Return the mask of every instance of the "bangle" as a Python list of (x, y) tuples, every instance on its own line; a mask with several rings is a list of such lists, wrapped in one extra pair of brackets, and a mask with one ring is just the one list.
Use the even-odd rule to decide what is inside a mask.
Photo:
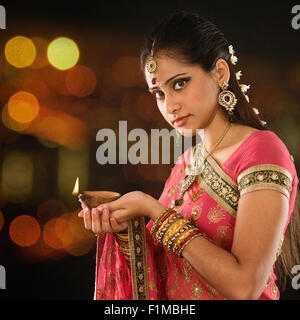
[(120, 240), (125, 241), (129, 242), (128, 241), (128, 233), (124, 234), (125, 233), (115, 233), (115, 237)]
[(161, 243), (164, 236), (164, 235), (171, 225), (175, 222), (181, 219), (182, 218), (179, 214), (175, 213), (172, 213), (164, 222), (158, 230), (155, 235), (156, 239)]
[(177, 252), (179, 246), (182, 241), (192, 232), (194, 232), (193, 228), (188, 224), (186, 224), (183, 228), (178, 231), (170, 240), (168, 244), (168, 248), (170, 251)]
[(203, 235), (199, 232), (195, 232), (195, 233), (190, 235), (189, 237), (185, 239), (184, 243), (182, 243), (180, 248), (177, 253), (178, 256), (181, 257), (182, 257), (182, 252), (184, 249), (191, 241), (200, 236), (201, 236)]
[(172, 208), (168, 208), (164, 210), (159, 217), (155, 220), (150, 232), (151, 235), (155, 234), (159, 228), (168, 216), (174, 212), (176, 211)]
[(167, 246), (169, 242), (169, 241), (173, 236), (177, 234), (177, 232), (181, 229), (187, 224), (188, 224), (188, 221), (184, 219), (179, 219), (173, 223), (164, 234), (162, 242), (163, 242), (163, 245)]
[(119, 246), (119, 248), (122, 254), (126, 255), (124, 256), (128, 256), (130, 255), (129, 250), (129, 245), (128, 234), (115, 233), (116, 240)]

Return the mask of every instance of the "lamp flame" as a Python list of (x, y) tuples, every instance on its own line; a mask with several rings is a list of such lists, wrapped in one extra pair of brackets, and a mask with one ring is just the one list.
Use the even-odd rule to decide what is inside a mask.
[(73, 195), (78, 195), (79, 191), (79, 177), (77, 177), (74, 187), (72, 194)]

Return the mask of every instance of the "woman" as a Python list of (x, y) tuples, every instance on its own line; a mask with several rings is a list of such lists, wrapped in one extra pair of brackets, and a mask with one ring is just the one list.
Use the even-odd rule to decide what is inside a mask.
[[(234, 68), (238, 58), (220, 30), (212, 23), (192, 13), (180, 12), (166, 17), (149, 36), (141, 55), (141, 63), (150, 92), (155, 95), (158, 107), (166, 121), (182, 135), (190, 134), (195, 135), (200, 128), (202, 142), (189, 149), (180, 157), (167, 180), (159, 201), (142, 192), (127, 193), (118, 199), (95, 208), (90, 212), (83, 202), (79, 216), (84, 217), (85, 227), (98, 235), (95, 299), (279, 299), (279, 291), (275, 281), (280, 274), (285, 278), (300, 253), (295, 249), (296, 230), (299, 230), (299, 214), (294, 207), (297, 190), (298, 180), (292, 158), (282, 141), (272, 132), (266, 129), (266, 124), (260, 119), (258, 110), (250, 106), (248, 97), (245, 93), (249, 87), (238, 83), (242, 73)], [(152, 219), (144, 229), (144, 216)], [(284, 234), (286, 239), (282, 248)]]

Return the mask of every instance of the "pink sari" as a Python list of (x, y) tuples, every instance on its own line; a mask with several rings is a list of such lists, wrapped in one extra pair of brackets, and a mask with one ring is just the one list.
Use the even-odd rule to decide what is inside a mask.
[[(257, 190), (270, 189), (283, 193), (289, 200), (289, 216), (284, 231), (289, 223), (291, 212), (293, 211), (297, 188), (299, 182), (292, 158), (283, 142), (272, 131), (256, 131), (245, 140), (221, 166), (210, 156), (207, 160), (203, 171), (184, 196), (183, 204), (175, 209), (185, 218), (190, 219), (204, 233), (210, 241), (230, 252), (233, 240), (235, 223), (238, 213), (238, 202), (241, 195)], [(178, 257), (154, 241), (149, 232), (153, 224), (151, 220), (146, 227), (143, 217), (131, 220), (129, 227), (130, 261), (126, 259), (120, 250), (113, 234), (106, 234), (103, 238), (98, 238), (97, 251), (95, 291), (94, 299), (121, 300), (133, 299), (180, 300), (217, 300), (225, 298), (196, 272), (186, 259)], [(186, 161), (193, 148), (190, 148), (180, 157), (167, 180), (159, 201), (166, 207), (173, 204), (179, 193), (181, 184), (185, 175)], [(271, 272), (269, 279), (259, 299), (269, 300), (274, 299), (279, 299), (279, 293), (274, 272)]]

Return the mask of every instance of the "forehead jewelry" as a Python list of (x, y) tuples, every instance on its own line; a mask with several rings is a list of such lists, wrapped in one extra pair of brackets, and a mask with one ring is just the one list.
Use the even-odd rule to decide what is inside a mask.
[(158, 65), (158, 64), (155, 58), (154, 57), (154, 47), (155, 41), (154, 39), (152, 46), (149, 59), (148, 60), (146, 64), (146, 67), (149, 73), (153, 73), (156, 72)]

